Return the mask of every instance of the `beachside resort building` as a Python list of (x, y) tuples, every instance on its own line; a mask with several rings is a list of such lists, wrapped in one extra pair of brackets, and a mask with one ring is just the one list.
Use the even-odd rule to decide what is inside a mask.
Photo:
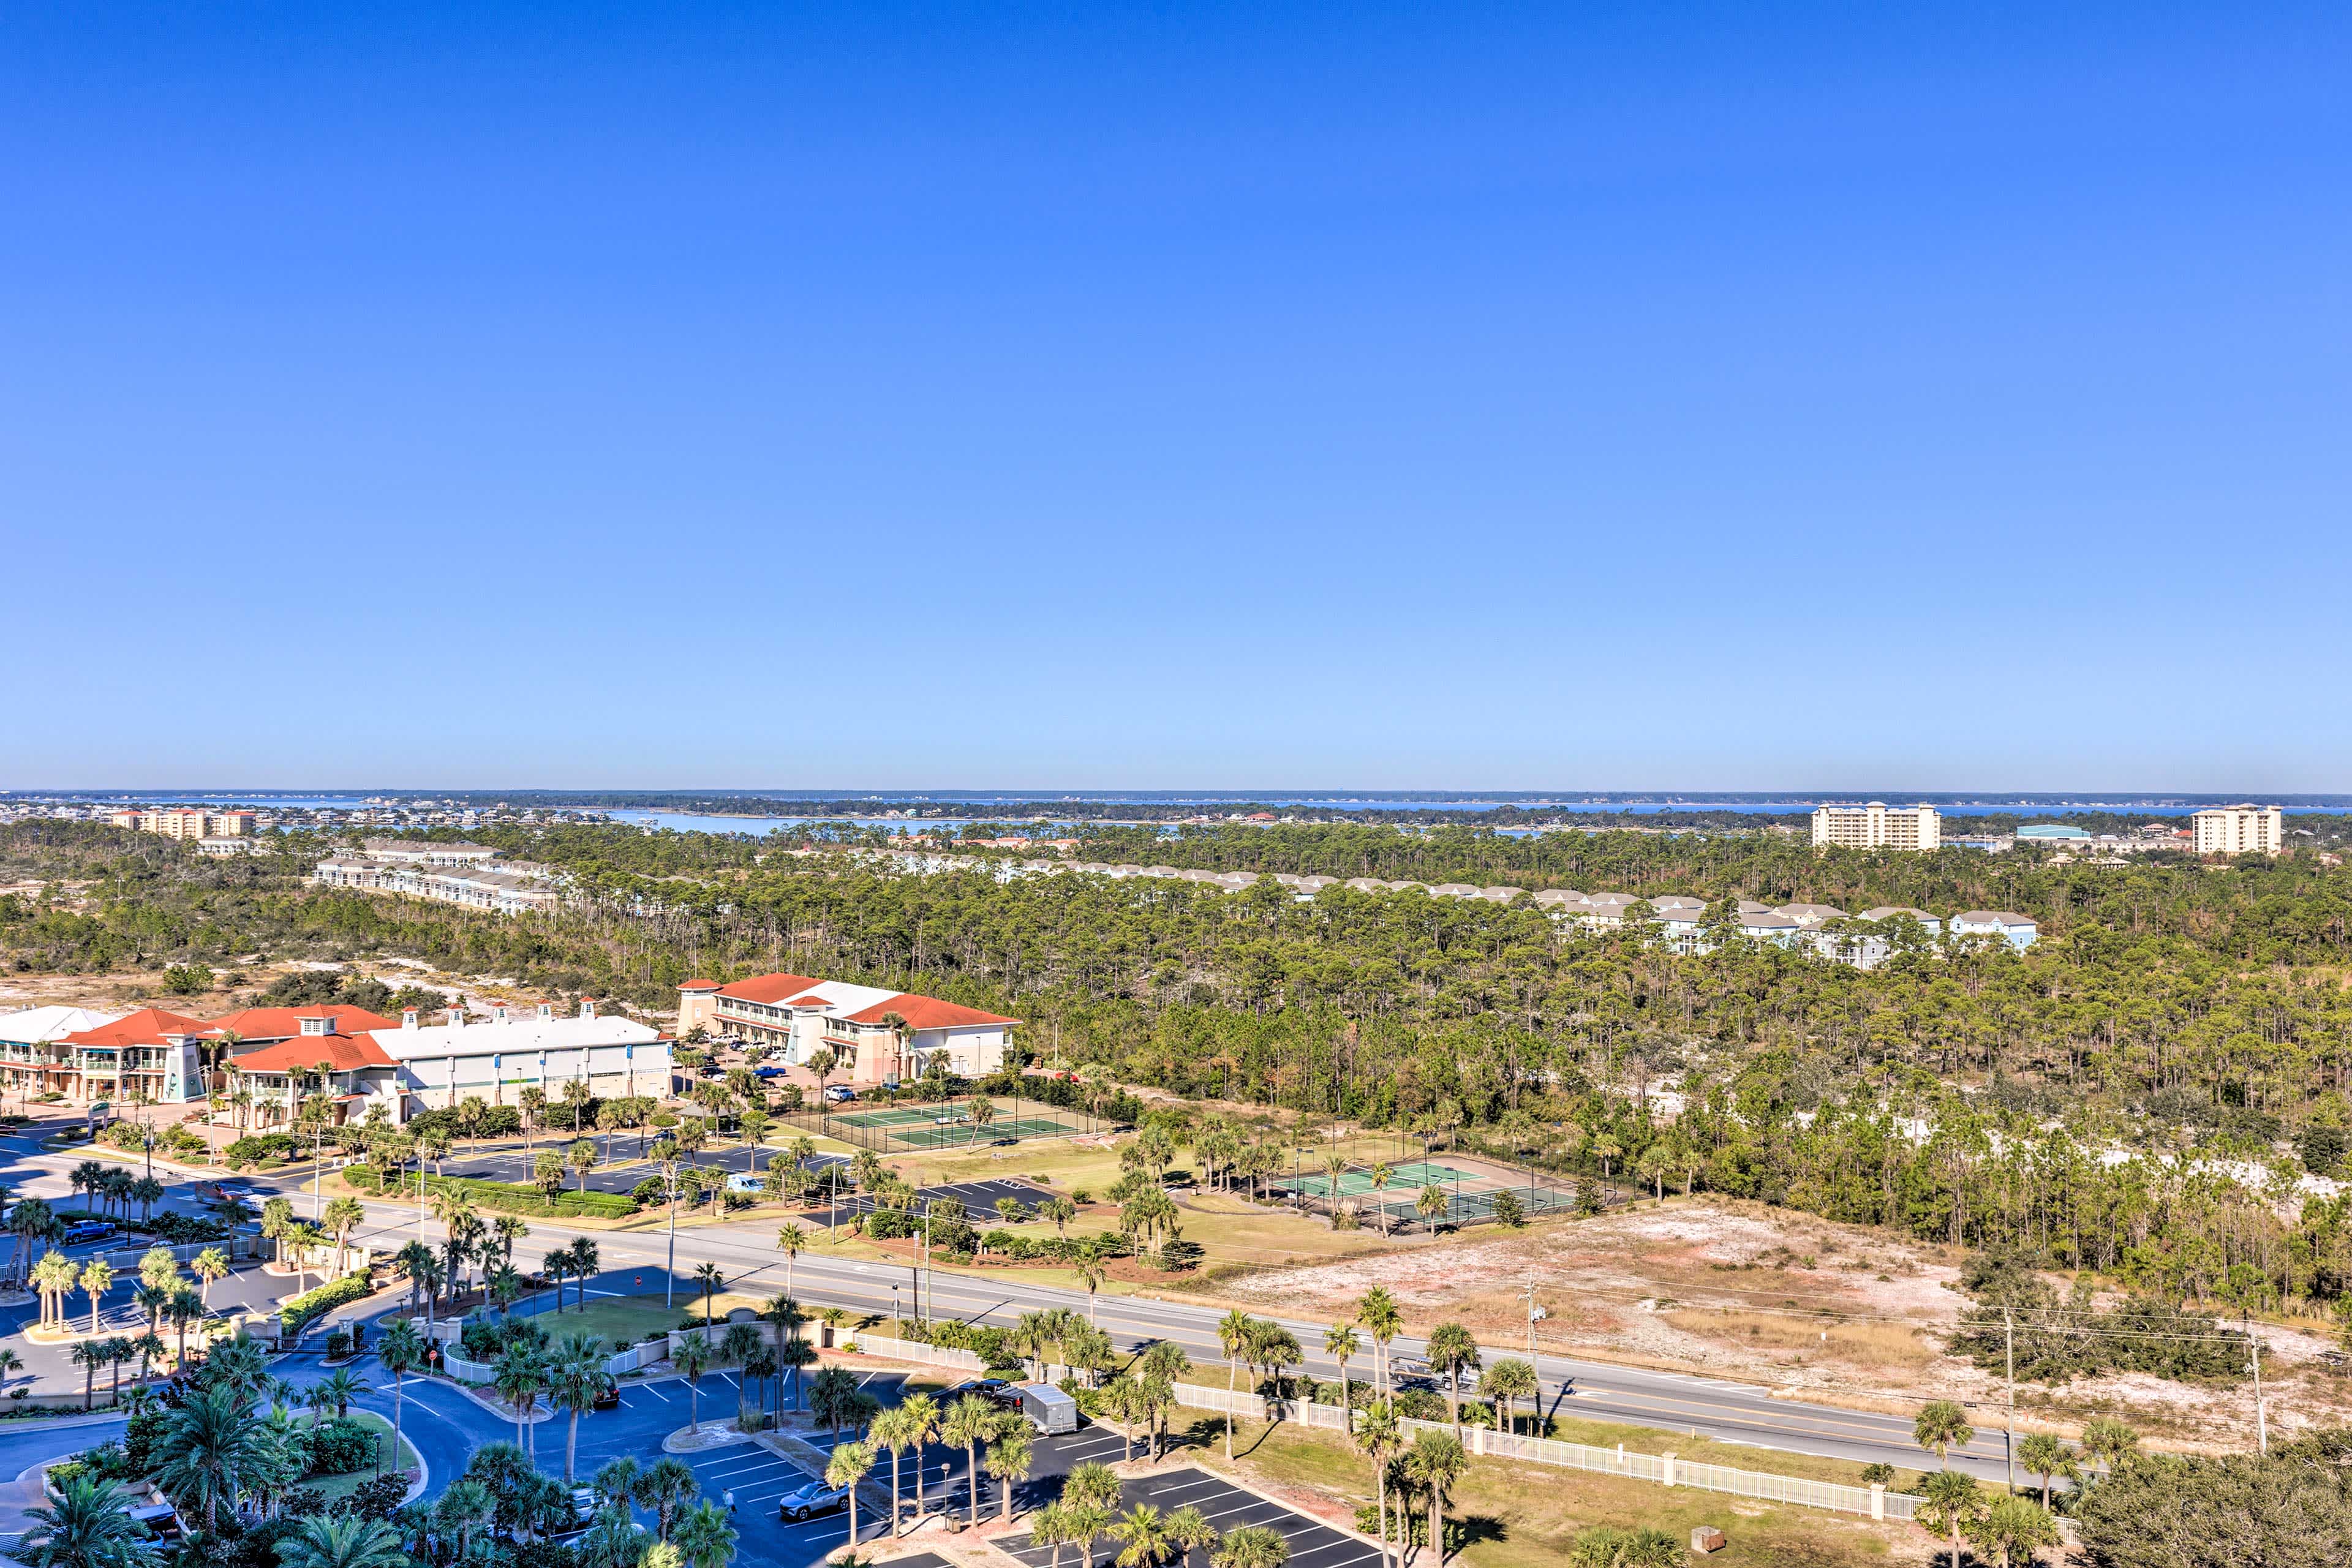
[(677, 1029), (682, 1037), (698, 1027), (713, 1037), (768, 1047), (783, 1063), (804, 1066), (818, 1049), (832, 1052), (841, 1082), (874, 1084), (919, 1078), (935, 1058), (941, 1058), (948, 1072), (970, 1078), (995, 1071), (1003, 1062), (1009, 1033), (1019, 1021), (930, 997), (784, 973), (771, 973), (726, 984), (698, 979), (681, 984)]
[(2232, 806), (2200, 810), (2191, 814), (2195, 852), (2200, 855), (2233, 855), (2250, 852), (2275, 856), (2284, 851), (2283, 808), (2243, 804)]
[(1814, 846), (1906, 851), (1934, 851), (1940, 844), (1940, 816), (1932, 805), (1893, 808), (1874, 800), (1860, 807), (1822, 805), (1812, 813), (1811, 841)]

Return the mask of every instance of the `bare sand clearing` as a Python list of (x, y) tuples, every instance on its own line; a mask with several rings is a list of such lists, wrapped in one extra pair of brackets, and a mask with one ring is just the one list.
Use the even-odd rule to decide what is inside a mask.
[[(1809, 1396), (1910, 1401), (1948, 1396), (1996, 1406), (2003, 1397), (2001, 1381), (1941, 1352), (1942, 1339), (1966, 1300), (1956, 1289), (1960, 1252), (1758, 1205), (1702, 1198), (1638, 1205), (1593, 1219), (1405, 1252), (1268, 1271), (1223, 1286), (1223, 1293), (1265, 1310), (1345, 1316), (1371, 1284), (1387, 1286), (1415, 1328), (1457, 1319), (1491, 1346), (1524, 1344), (1526, 1289), (1530, 1281), (1548, 1315), (1540, 1331), (1543, 1349), (1768, 1383)], [(2241, 1447), (2253, 1415), (2249, 1386), (2206, 1389), (2136, 1375), (2082, 1380), (2053, 1391), (2020, 1385), (2020, 1414), (2067, 1427), (2097, 1414), (2115, 1414), (2179, 1442)], [(2289, 1328), (2263, 1329), (2269, 1415), (2274, 1432), (2352, 1420), (2352, 1383), (2319, 1359), (2328, 1342)]]

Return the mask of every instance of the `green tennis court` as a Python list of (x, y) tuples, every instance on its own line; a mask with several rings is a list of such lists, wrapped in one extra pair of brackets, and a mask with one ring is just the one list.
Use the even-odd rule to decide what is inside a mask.
[[(1391, 1167), (1384, 1191), (1414, 1190), (1435, 1184), (1450, 1189), (1463, 1184), (1483, 1184), (1489, 1179), (1481, 1174), (1434, 1163), (1412, 1162)], [(1336, 1191), (1339, 1196), (1360, 1195), (1375, 1190), (1370, 1171), (1353, 1167), (1340, 1174)], [(1325, 1173), (1301, 1173), (1290, 1184), (1298, 1191), (1313, 1196), (1331, 1196), (1333, 1189), (1330, 1178)]]
[(840, 1108), (787, 1113), (785, 1121), (856, 1145), (885, 1152), (948, 1149), (1030, 1139), (1070, 1136), (1100, 1131), (1101, 1123), (1082, 1110), (1060, 1108), (1024, 1099), (992, 1099), (992, 1114), (985, 1123), (974, 1121), (970, 1100), (952, 1100), (905, 1105)]

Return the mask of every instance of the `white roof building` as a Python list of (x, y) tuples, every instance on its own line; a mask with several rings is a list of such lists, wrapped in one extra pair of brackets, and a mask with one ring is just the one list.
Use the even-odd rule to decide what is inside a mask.
[(575, 1079), (586, 1081), (599, 1096), (667, 1095), (671, 1088), (670, 1042), (648, 1026), (620, 1016), (600, 1016), (585, 999), (577, 1016), (560, 1018), (544, 1004), (527, 1016), (496, 1008), (490, 1020), (419, 1026), (414, 1012), (404, 1014), (401, 1028), (372, 1030), (365, 1036), (397, 1063), (401, 1089), (428, 1110), (454, 1107), (470, 1096), (491, 1105), (514, 1104), (521, 1089), (532, 1086), (549, 1091)]
[(0, 1044), (32, 1044), (54, 1042), (70, 1035), (112, 1024), (127, 1015), (100, 1012), (76, 1006), (50, 1005), (0, 1016)]

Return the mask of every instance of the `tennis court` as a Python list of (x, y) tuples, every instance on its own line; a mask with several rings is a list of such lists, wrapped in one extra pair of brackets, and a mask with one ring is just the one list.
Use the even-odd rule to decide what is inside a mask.
[(990, 1100), (987, 1112), (977, 1111), (972, 1099), (861, 1108), (852, 1104), (826, 1110), (793, 1112), (785, 1119), (793, 1123), (857, 1146), (885, 1152), (948, 1149), (1084, 1134), (1103, 1130), (1103, 1124), (1086, 1112), (1021, 1099)]
[[(1328, 1173), (1302, 1172), (1287, 1179), (1291, 1189), (1318, 1207), (1328, 1209), (1342, 1202), (1353, 1207), (1360, 1220), (1390, 1229), (1399, 1226), (1457, 1226), (1494, 1220), (1497, 1203), (1507, 1192), (1526, 1218), (1575, 1208), (1578, 1197), (1570, 1187), (1548, 1175), (1510, 1174), (1438, 1161), (1406, 1161), (1390, 1167), (1386, 1183), (1376, 1189), (1370, 1168), (1350, 1168), (1334, 1180)], [(1421, 1206), (1423, 1195), (1433, 1188), (1444, 1198), (1444, 1207), (1426, 1212)]]
[[(1428, 1185), (1452, 1186), (1462, 1183), (1482, 1183), (1486, 1179), (1479, 1173), (1433, 1162), (1411, 1162), (1391, 1166), (1384, 1190), (1415, 1192)], [(1351, 1168), (1339, 1175), (1336, 1190), (1339, 1196), (1358, 1196), (1376, 1190), (1370, 1169)], [(1331, 1179), (1323, 1173), (1303, 1173), (1292, 1179), (1292, 1184), (1298, 1192), (1316, 1196), (1329, 1196), (1333, 1190)]]

